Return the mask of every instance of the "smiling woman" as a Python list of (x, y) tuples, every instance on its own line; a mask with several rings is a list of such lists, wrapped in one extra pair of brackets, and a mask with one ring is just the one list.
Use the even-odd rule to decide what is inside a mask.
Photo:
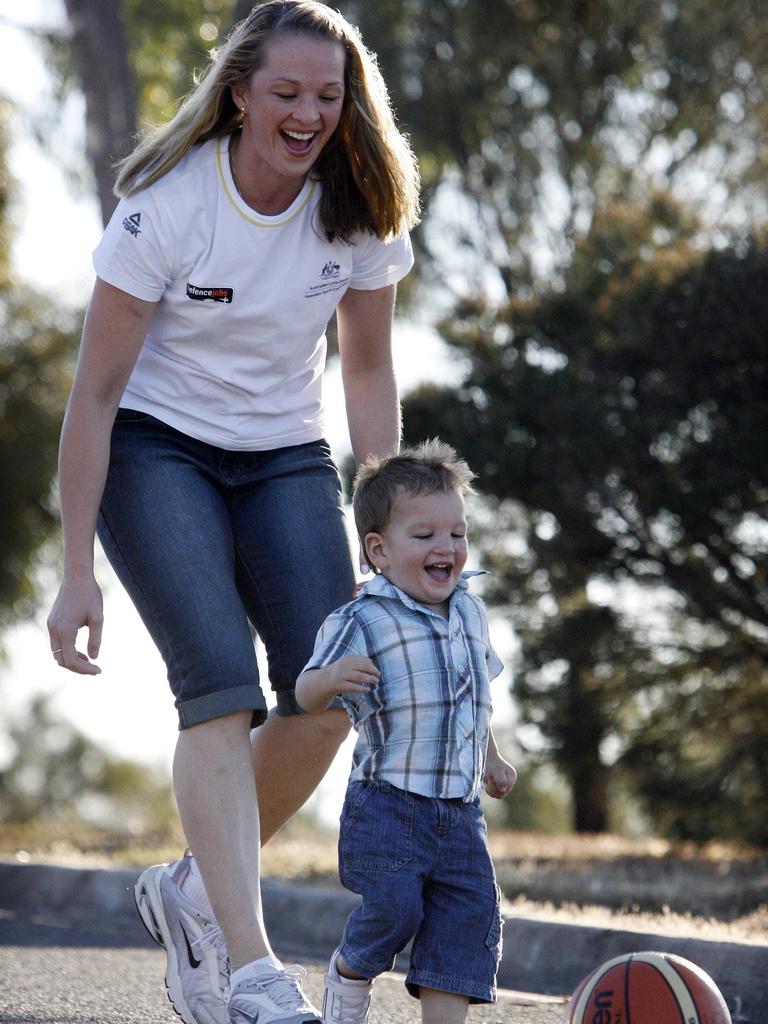
[(268, 45), (264, 65), (252, 75), (250, 80), (232, 88), (234, 102), (242, 113), (241, 133), (234, 136), (229, 151), (232, 174), (239, 193), (249, 205), (263, 213), (280, 213), (291, 203), (298, 193), (310, 168), (335, 131), (340, 120), (344, 98), (345, 51), (340, 43), (306, 37), (278, 37)]
[[(399, 410), (392, 363), (391, 330), (396, 285), (413, 264), (408, 232), (417, 219), (418, 174), (406, 139), (397, 131), (380, 74), (354, 28), (333, 10), (313, 0), (274, 0), (257, 6), (214, 57), (208, 71), (169, 124), (142, 142), (121, 168), (115, 191), (123, 197), (93, 257), (98, 277), (87, 313), (78, 368), (62, 434), (60, 483), (66, 573), (49, 618), (50, 652), (57, 664), (79, 674), (96, 675), (102, 623), (101, 595), (93, 574), (94, 530), (164, 659), (180, 722), (173, 778), (182, 821), (194, 857), (146, 869), (135, 890), (142, 918), (169, 955), (167, 978), (171, 999), (186, 1024), (320, 1020), (295, 979), (273, 956), (260, 912), (259, 847), (302, 805), (325, 773), (349, 725), (337, 708), (315, 718), (300, 715), (293, 691), (323, 617), (352, 596), (354, 580), (338, 478), (324, 435), (322, 382), (327, 321), (337, 311), (341, 372), (352, 449), (358, 460), (393, 450), (399, 441)], [(268, 715), (251, 637), (254, 629), (264, 643), (277, 708)], [(189, 968), (186, 941), (206, 960), (205, 985)], [(87, 653), (74, 646), (81, 627), (89, 631)]]

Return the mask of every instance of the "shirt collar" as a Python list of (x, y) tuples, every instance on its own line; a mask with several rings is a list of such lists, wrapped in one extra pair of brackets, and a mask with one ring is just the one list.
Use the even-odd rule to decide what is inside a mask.
[[(362, 585), (358, 597), (361, 598), (371, 596), (388, 598), (398, 600), (407, 607), (436, 614), (430, 607), (414, 600), (407, 594), (393, 584), (383, 574), (377, 574), (370, 580)], [(462, 573), (450, 598), (451, 606), (468, 588), (468, 581), (474, 577), (487, 574), (487, 570), (467, 570)]]

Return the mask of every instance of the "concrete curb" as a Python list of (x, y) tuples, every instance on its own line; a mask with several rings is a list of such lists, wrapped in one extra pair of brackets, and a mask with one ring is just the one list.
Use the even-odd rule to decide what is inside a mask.
[[(574, 925), (523, 917), (506, 917), (504, 927), (504, 951), (499, 973), (500, 987), (548, 995), (569, 994), (586, 974), (603, 961), (626, 952), (652, 949), (675, 953), (700, 965), (718, 984), (732, 1013), (733, 1024), (755, 1024), (768, 1018), (768, 947)], [(150, 942), (135, 912), (132, 891), (138, 872), (131, 870), (76, 869), (47, 865), (27, 865), (0, 862), (0, 909), (26, 921), (37, 920), (74, 929), (118, 933), (123, 941), (140, 945)], [(263, 884), (263, 900), (267, 927), (274, 946), (293, 955), (325, 959), (338, 943), (346, 917), (358, 902), (352, 894), (322, 886), (290, 884), (268, 878)]]

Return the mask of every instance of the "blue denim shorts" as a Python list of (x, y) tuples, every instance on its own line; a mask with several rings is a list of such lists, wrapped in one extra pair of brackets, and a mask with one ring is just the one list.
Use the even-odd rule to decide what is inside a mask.
[(501, 956), (502, 928), (499, 891), (487, 844), (487, 831), (479, 801), (433, 799), (400, 790), (383, 781), (349, 782), (340, 824), (339, 871), (343, 886), (362, 896), (362, 904), (349, 915), (340, 949), (344, 961), (360, 975), (371, 978), (393, 968), (396, 955), (413, 939), (406, 985), (411, 994), (418, 997), (420, 986), (468, 997), (471, 1003), (496, 1002), (496, 973)]
[(311, 655), (317, 630), (327, 614), (353, 597), (354, 576), (337, 471), (325, 441), (261, 452), (224, 450), (193, 439), (145, 413), (120, 409), (112, 432), (110, 464), (98, 522), (98, 536), (114, 570), (124, 585), (165, 661), (182, 729), (233, 712), (252, 710), (254, 726), (265, 720), (267, 705), (260, 685), (252, 630), (260, 637), (266, 649), (269, 679), (276, 694), (278, 714), (299, 712), (294, 696), (295, 681)]

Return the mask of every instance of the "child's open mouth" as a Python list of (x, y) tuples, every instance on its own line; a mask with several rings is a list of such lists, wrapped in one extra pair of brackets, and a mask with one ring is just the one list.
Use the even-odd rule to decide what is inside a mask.
[(438, 582), (447, 582), (451, 576), (452, 567), (450, 563), (434, 563), (429, 565), (425, 566), (425, 570), (432, 579)]
[(307, 152), (311, 147), (316, 133), (312, 132), (298, 132), (282, 130), (280, 134), (285, 144), (290, 151), (297, 154), (302, 154)]

